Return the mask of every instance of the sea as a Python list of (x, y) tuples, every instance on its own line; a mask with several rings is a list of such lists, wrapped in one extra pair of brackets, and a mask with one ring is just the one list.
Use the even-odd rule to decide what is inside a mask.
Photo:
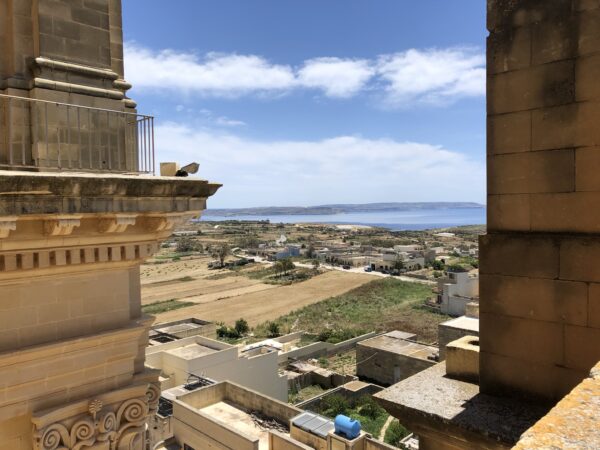
[(312, 223), (350, 225), (362, 225), (386, 228), (393, 231), (410, 230), (420, 230), (468, 225), (480, 225), (486, 223), (486, 209), (482, 208), (426, 209), (400, 211), (390, 211), (355, 213), (344, 213), (328, 215), (244, 215), (218, 216), (202, 215), (201, 221), (249, 220), (248, 221), (268, 220), (272, 223)]

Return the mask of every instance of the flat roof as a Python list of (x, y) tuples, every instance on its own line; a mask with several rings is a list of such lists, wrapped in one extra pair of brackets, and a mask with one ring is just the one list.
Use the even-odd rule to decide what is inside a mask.
[(185, 331), (201, 328), (207, 324), (203, 324), (192, 322), (181, 323), (172, 325), (168, 325), (161, 327), (154, 328), (156, 331), (170, 334)]
[(194, 342), (190, 344), (183, 346), (178, 347), (165, 350), (165, 352), (178, 357), (188, 360), (193, 359), (215, 353), (220, 351)]
[[(256, 417), (242, 407), (230, 401), (221, 401), (199, 409), (199, 410), (210, 417), (224, 423), (228, 426), (245, 435), (259, 440), (259, 450), (269, 450), (269, 428), (265, 426), (265, 422), (259, 422)], [(281, 426), (276, 429), (281, 432)]]
[(457, 318), (449, 320), (440, 324), (442, 326), (460, 329), (473, 331), (479, 333), (479, 319), (465, 316), (462, 316)]
[(359, 342), (358, 345), (365, 346), (396, 354), (424, 360), (428, 360), (428, 356), (437, 351), (436, 347), (426, 345), (395, 337), (394, 337), (393, 333), (394, 332), (382, 335)]

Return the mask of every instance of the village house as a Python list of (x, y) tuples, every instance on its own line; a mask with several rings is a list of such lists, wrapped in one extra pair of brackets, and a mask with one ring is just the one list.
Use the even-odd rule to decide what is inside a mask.
[(479, 277), (477, 271), (460, 271), (448, 270), (445, 277), (438, 279), (436, 303), (442, 313), (453, 316), (461, 316), (465, 314), (468, 303), (479, 302)]
[(278, 352), (266, 346), (244, 351), (240, 347), (200, 336), (192, 336), (162, 344), (151, 346), (146, 349), (146, 366), (151, 368), (160, 370), (161, 376), (160, 381), (162, 390), (168, 389), (186, 383), (191, 375), (206, 377), (219, 381), (228, 380), (238, 383), (282, 401), (287, 399), (288, 391), (287, 378), (279, 373)]

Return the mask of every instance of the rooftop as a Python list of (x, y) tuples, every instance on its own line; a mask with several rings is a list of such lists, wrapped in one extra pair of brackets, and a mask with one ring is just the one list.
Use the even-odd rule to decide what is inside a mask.
[(288, 433), (289, 430), (287, 426), (272, 419), (263, 417), (259, 414), (247, 410), (241, 406), (230, 401), (220, 401), (220, 402), (198, 409), (202, 412), (213, 418), (226, 424), (247, 436), (259, 440), (259, 450), (269, 450), (269, 439), (268, 430), (275, 429), (280, 432)]
[(470, 330), (475, 332), (479, 332), (479, 319), (465, 316), (462, 316), (457, 318), (449, 320), (440, 324), (442, 326), (460, 329), (466, 330)]
[(219, 350), (195, 342), (187, 345), (166, 350), (166, 353), (176, 356), (183, 359), (189, 360), (194, 359), (211, 354), (218, 352)]
[(358, 345), (369, 347), (397, 354), (419, 359), (428, 360), (428, 356), (437, 351), (436, 347), (406, 340), (396, 333), (406, 334), (399, 332), (391, 332), (362, 341)]
[(600, 449), (600, 362), (591, 372), (589, 379), (585, 380), (563, 399), (543, 418), (524, 434), (515, 448), (517, 450), (552, 449)]

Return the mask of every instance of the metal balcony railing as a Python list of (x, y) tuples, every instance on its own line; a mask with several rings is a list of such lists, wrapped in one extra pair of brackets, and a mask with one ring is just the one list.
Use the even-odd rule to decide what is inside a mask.
[(0, 94), (0, 169), (65, 170), (124, 173), (154, 173), (155, 168), (154, 149), (154, 117), (141, 114)]

